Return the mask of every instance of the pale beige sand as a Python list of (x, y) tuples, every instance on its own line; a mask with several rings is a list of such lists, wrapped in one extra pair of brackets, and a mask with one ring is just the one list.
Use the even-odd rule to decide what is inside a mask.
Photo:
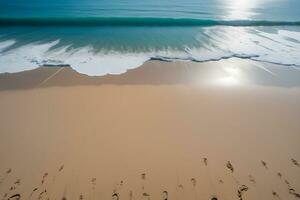
[[(111, 199), (114, 188), (118, 192), (120, 199), (149, 199), (141, 196), (144, 191), (150, 194), (150, 199), (163, 199), (162, 194), (164, 190), (168, 191), (169, 199), (183, 200), (208, 199), (215, 195), (222, 200), (238, 199), (237, 192), (240, 183), (248, 186), (249, 190), (243, 194), (243, 199), (261, 200), (276, 199), (289, 200), (298, 199), (290, 193), (284, 180), (288, 180), (296, 192), (300, 193), (300, 169), (290, 161), (292, 157), (300, 162), (300, 89), (295, 84), (291, 87), (283, 87), (253, 84), (235, 87), (210, 86), (192, 81), (175, 81), (182, 77), (178, 64), (170, 65), (178, 76), (163, 73), (168, 64), (155, 63), (151, 66), (136, 69), (120, 76), (93, 78), (78, 75), (67, 68), (45, 83), (42, 82), (58, 69), (40, 69), (25, 73), (1, 76), (0, 109), (0, 173), (2, 182), (0, 186), (0, 199), (8, 191), (10, 196), (19, 192), (23, 199), (38, 199), (39, 194), (46, 188), (48, 193), (41, 198), (60, 199), (64, 196), (68, 199), (78, 199), (81, 193), (85, 199)], [(13, 192), (8, 189), (20, 177), (21, 183)], [(227, 161), (231, 162), (234, 168), (233, 175), (226, 166)], [(41, 185), (42, 176), (46, 172), (50, 174), (45, 179), (45, 183)], [(40, 188), (29, 198), (30, 193), (36, 187)], [(190, 178), (195, 178), (197, 182), (194, 188)], [(261, 160), (266, 161), (268, 170), (262, 165)], [(249, 174), (255, 179), (256, 183), (249, 181)], [(208, 166), (204, 165), (203, 158), (208, 158)], [(208, 67), (201, 64), (196, 64), (195, 68)], [(146, 173), (146, 180), (141, 179), (141, 173)], [(44, 75), (42, 81), (36, 73)], [(273, 189), (280, 197), (272, 195)], [(282, 178), (278, 177), (277, 172), (282, 172)], [(133, 73), (131, 80), (125, 77)], [(60, 165), (64, 165), (64, 169), (59, 172)], [(93, 187), (92, 178), (97, 178)], [(12, 172), (4, 174), (11, 167)], [(7, 84), (14, 85), (10, 90)], [(147, 74), (156, 78), (148, 78)], [(123, 185), (118, 185), (121, 180)], [(181, 184), (183, 189), (177, 186)]]

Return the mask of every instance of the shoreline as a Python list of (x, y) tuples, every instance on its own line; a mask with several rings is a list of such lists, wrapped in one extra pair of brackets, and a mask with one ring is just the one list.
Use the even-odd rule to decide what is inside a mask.
[[(287, 67), (283, 65), (273, 64), (255, 61), (251, 61), (238, 58), (231, 58), (226, 60), (203, 62), (204, 63), (176, 61), (177, 62), (148, 61), (141, 66), (136, 68), (127, 70), (124, 74), (109, 74), (102, 76), (90, 76), (83, 74), (77, 72), (68, 66), (61, 67), (47, 66), (40, 67), (32, 70), (14, 73), (6, 73), (0, 74), (0, 91), (6, 90), (25, 89), (40, 88), (57, 86), (100, 85), (161, 85), (184, 84), (207, 87), (214, 86), (236, 86), (240, 87), (263, 86), (269, 86), (291, 88), (296, 88), (300, 87), (300, 70), (292, 67)], [(232, 78), (237, 80), (229, 80), (226, 84), (226, 78)], [(223, 78), (224, 82), (217, 83), (218, 79), (220, 80)]]
[[(161, 199), (164, 191), (168, 191), (168, 199), (210, 199), (214, 196), (220, 199), (238, 199), (238, 191), (245, 185), (249, 189), (242, 194), (243, 199), (278, 199), (293, 200), (300, 190), (300, 178), (299, 167), (293, 163), (292, 158), (300, 163), (299, 134), (300, 105), (299, 70), (291, 68), (283, 68), (235, 59), (220, 62), (202, 63), (187, 63), (183, 62), (163, 63), (156, 61), (147, 62), (144, 66), (130, 70), (126, 74), (100, 77), (90, 77), (79, 74), (69, 68), (41, 68), (21, 73), (0, 75), (0, 163), (0, 196), (19, 194), (25, 199), (30, 198), (55, 199), (111, 199), (116, 192), (121, 199)], [(228, 161), (234, 167), (233, 173), (228, 166)], [(290, 188), (295, 189), (295, 195), (290, 192)]]

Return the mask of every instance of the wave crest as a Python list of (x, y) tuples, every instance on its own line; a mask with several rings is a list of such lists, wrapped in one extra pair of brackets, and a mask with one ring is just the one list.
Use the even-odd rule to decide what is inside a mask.
[(300, 26), (300, 21), (276, 21), (254, 20), (212, 20), (204, 19), (182, 18), (155, 18), (115, 17), (92, 17), (78, 18), (74, 17), (62, 18), (39, 18), (0, 18), (0, 26), (199, 26), (203, 27), (212, 26), (272, 26)]

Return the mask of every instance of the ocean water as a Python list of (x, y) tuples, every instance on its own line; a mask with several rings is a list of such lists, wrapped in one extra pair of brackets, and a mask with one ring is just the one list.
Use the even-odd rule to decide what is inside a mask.
[(236, 57), (291, 66), (300, 67), (300, 0), (294, 0), (154, 0), (30, 0), (0, 0), (0, 73), (9, 72), (16, 72), (33, 69), (45, 65), (69, 65), (78, 72), (93, 76), (123, 73), (127, 70), (141, 65), (148, 60), (153, 59), (165, 61), (172, 61), (179, 60), (195, 62), (203, 62)]

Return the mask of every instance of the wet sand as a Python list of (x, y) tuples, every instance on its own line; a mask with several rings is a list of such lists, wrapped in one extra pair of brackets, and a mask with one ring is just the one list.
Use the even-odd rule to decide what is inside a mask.
[(300, 192), (300, 168), (297, 164), (300, 160), (300, 105), (299, 70), (243, 60), (233, 59), (218, 62), (202, 63), (164, 63), (152, 61), (139, 68), (131, 70), (123, 75), (111, 75), (103, 77), (89, 77), (78, 74), (69, 68), (41, 68), (31, 71), (14, 74), (4, 74), (0, 75), (0, 198), (7, 194), (4, 199), (19, 193), (22, 199), (63, 199), (139, 199), (210, 199), (215, 196), (219, 199), (265, 199), (297, 199)]

